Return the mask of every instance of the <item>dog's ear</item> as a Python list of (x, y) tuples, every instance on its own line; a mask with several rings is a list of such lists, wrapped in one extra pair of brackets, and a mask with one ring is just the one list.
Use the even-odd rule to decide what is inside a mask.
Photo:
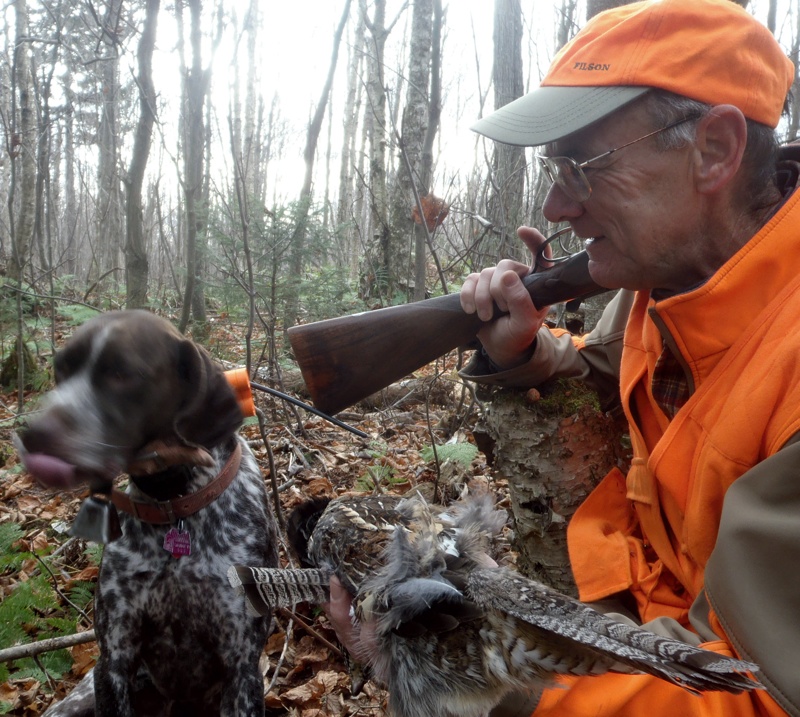
[(174, 422), (175, 431), (180, 438), (189, 443), (209, 447), (215, 446), (236, 431), (242, 423), (243, 417), (234, 392), (220, 367), (213, 362), (205, 350), (188, 340), (182, 340), (179, 344), (179, 373), (181, 384), (181, 404)]

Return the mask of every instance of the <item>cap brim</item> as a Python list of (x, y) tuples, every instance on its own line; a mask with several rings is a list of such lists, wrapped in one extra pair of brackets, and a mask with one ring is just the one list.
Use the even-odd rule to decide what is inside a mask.
[(633, 86), (603, 86), (597, 87), (543, 86), (513, 101), (472, 125), (471, 130), (499, 142), (519, 146), (537, 146), (556, 141), (582, 129), (599, 120), (649, 91), (651, 87)]

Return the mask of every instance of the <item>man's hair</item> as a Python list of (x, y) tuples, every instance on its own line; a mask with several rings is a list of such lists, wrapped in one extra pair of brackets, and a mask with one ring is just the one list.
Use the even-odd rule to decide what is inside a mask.
[[(743, 173), (741, 185), (743, 200), (749, 203), (751, 209), (760, 209), (766, 201), (774, 201), (776, 182), (776, 166), (778, 161), (779, 143), (775, 130), (768, 126), (746, 118), (747, 141), (742, 161), (742, 169)], [(654, 90), (646, 94), (644, 101), (656, 127), (665, 126), (686, 116), (697, 115), (698, 119), (712, 109), (711, 105), (663, 90)], [(656, 137), (659, 148), (665, 150), (682, 148), (696, 139), (696, 127), (694, 122), (688, 122), (667, 130)]]

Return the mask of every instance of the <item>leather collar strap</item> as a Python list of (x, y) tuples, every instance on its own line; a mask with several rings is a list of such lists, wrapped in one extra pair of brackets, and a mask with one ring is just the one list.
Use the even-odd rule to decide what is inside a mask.
[(113, 487), (111, 498), (112, 502), (118, 509), (130, 514), (144, 522), (152, 524), (173, 524), (178, 520), (190, 516), (213, 503), (232, 482), (239, 469), (242, 453), (241, 444), (237, 441), (235, 448), (225, 465), (213, 480), (197, 492), (168, 501), (134, 500), (127, 494)]

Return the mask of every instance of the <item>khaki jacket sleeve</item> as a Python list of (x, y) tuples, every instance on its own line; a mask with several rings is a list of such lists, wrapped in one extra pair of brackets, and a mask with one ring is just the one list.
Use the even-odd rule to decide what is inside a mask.
[(705, 571), (705, 586), (709, 601), (729, 639), (740, 654), (761, 667), (760, 678), (769, 692), (791, 716), (800, 717), (800, 442), (796, 435), (790, 443), (775, 454), (744, 473), (726, 492), (718, 540)]
[(610, 405), (619, 397), (619, 372), (622, 350), (624, 331), (635, 293), (622, 290), (610, 301), (596, 327), (583, 337), (574, 337), (562, 330), (543, 330), (538, 333), (531, 360), (520, 366), (506, 371), (494, 371), (488, 358), (479, 350), (460, 374), (463, 378), (477, 383), (505, 387), (527, 388), (536, 386), (552, 378), (573, 378), (584, 380), (598, 391), (603, 407)]

